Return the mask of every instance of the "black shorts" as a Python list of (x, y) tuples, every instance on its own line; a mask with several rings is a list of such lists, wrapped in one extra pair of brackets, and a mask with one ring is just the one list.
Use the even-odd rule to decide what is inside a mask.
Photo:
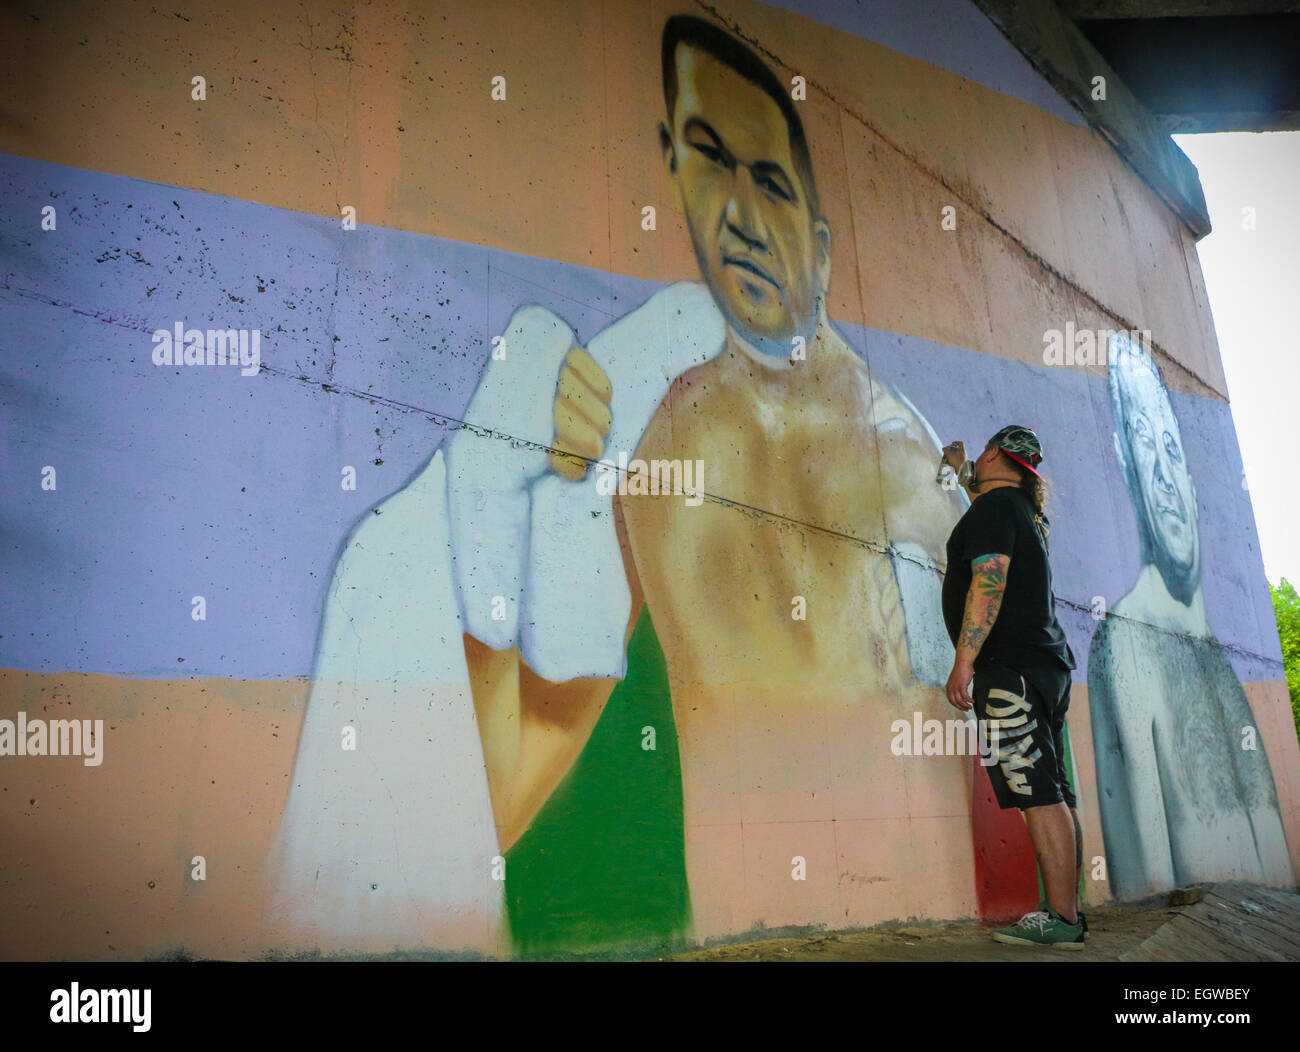
[(975, 669), (973, 690), (974, 710), (980, 724), (980, 742), (988, 742), (997, 755), (997, 763), (986, 768), (1001, 809), (1022, 809), (1064, 802), (1073, 809), (1076, 801), (1065, 766), (1064, 728), (1070, 697), (1071, 673), (1060, 666), (1019, 671), (995, 664)]

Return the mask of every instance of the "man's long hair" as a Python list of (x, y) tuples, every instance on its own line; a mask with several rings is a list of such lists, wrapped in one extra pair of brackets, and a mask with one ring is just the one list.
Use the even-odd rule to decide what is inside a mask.
[(1045, 548), (1048, 548), (1048, 537), (1050, 533), (1050, 521), (1045, 513), (1045, 509), (1049, 494), (1046, 480), (1025, 468), (1009, 456), (1006, 458), (1019, 473), (1020, 477), (1019, 487), (1029, 498), (1034, 507), (1035, 523)]

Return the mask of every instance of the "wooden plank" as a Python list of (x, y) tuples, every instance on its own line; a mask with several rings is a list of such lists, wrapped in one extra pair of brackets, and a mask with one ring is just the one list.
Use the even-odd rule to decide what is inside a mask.
[(1217, 938), (1212, 930), (1186, 916), (1180, 916), (1169, 922), (1163, 931), (1194, 955), (1185, 959), (1209, 961), (1218, 960), (1248, 962), (1257, 959), (1256, 955), (1233, 940)]
[(1153, 935), (1143, 942), (1140, 949), (1145, 955), (1144, 959), (1166, 962), (1177, 962), (1215, 960), (1225, 960), (1213, 947), (1208, 949), (1190, 946), (1187, 941), (1180, 938), (1178, 933), (1170, 928), (1172, 921), (1167, 923)]
[[(1300, 895), (1276, 889), (1259, 887), (1248, 889), (1248, 894), (1242, 894), (1238, 900), (1254, 899), (1267, 907), (1267, 917), (1278, 925), (1300, 934)], [(1215, 896), (1222, 897), (1221, 889), (1214, 889)]]
[(1246, 908), (1242, 901), (1225, 900), (1216, 892), (1207, 893), (1204, 905), (1209, 907), (1214, 917), (1230, 917), (1260, 933), (1268, 933), (1272, 942), (1281, 947), (1285, 947), (1291, 959), (1296, 959), (1300, 952), (1300, 901), (1296, 905), (1296, 911), (1293, 915), (1279, 908), (1263, 912)]
[(1225, 946), (1235, 946), (1247, 955), (1247, 959), (1285, 961), (1292, 959), (1292, 949), (1288, 946), (1277, 942), (1269, 932), (1263, 932), (1247, 923), (1241, 924), (1228, 921), (1210, 912), (1194, 915), (1190, 912), (1183, 919), (1197, 926), (1208, 934), (1210, 938), (1219, 941)]

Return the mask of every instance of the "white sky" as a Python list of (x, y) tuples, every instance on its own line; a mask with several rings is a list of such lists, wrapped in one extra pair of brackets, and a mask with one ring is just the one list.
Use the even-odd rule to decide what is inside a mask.
[[(1174, 139), (1199, 170), (1214, 231), (1197, 245), (1205, 278), (1268, 580), (1276, 585), (1283, 576), (1300, 588), (1300, 498), (1297, 493), (1300, 422), (1300, 132), (1179, 135)], [(1254, 208), (1256, 230), (1243, 229), (1243, 208)]]

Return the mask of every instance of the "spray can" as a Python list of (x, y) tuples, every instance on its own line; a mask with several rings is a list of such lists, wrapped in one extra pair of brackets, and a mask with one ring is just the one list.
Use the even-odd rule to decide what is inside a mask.
[(941, 459), (935, 481), (945, 488), (952, 489), (958, 486), (968, 487), (974, 478), (974, 463), (969, 460), (964, 461), (960, 468), (955, 472), (947, 462)]

